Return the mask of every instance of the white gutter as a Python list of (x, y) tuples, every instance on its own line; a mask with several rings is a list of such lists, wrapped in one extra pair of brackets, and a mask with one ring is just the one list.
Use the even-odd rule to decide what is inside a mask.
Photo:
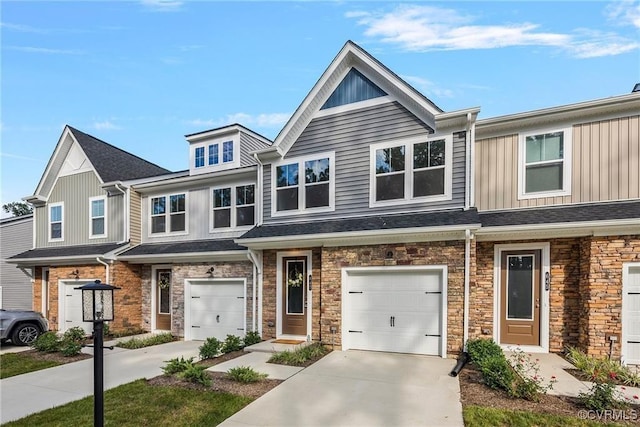
[(129, 199), (129, 193), (128, 189), (124, 189), (120, 187), (118, 183), (113, 184), (117, 190), (118, 189), (123, 195), (123, 219), (124, 223), (123, 232), (123, 240), (117, 243), (119, 244), (128, 242), (129, 238), (129, 205), (130, 200)]
[(483, 227), (478, 230), (477, 234), (488, 234), (510, 232), (508, 233), (534, 231), (547, 231), (567, 229), (572, 230), (580, 229), (603, 228), (616, 228), (628, 226), (636, 227), (640, 227), (640, 223), (637, 217), (628, 219), (622, 219), (599, 221), (567, 222), (560, 223), (526, 224), (506, 226), (499, 226)]
[(258, 164), (256, 184), (257, 188), (255, 193), (258, 197), (255, 198), (256, 202), (256, 208), (258, 212), (258, 216), (256, 224), (258, 226), (262, 225), (263, 221), (263, 211), (262, 207), (263, 203), (263, 193), (262, 189), (263, 185), (263, 164), (258, 157), (258, 153), (254, 152), (253, 155), (255, 159)]
[(109, 284), (110, 284), (110, 268), (108, 263), (101, 260), (101, 257), (96, 257), (96, 261), (101, 264), (105, 266), (106, 272), (106, 283)]
[(470, 294), (470, 271), (471, 239), (472, 237), (471, 232), (468, 228), (465, 232), (465, 253), (464, 276), (464, 297), (463, 328), (463, 351), (466, 351), (468, 338), (469, 338), (469, 320), (470, 310), (469, 306)]
[[(248, 257), (255, 266), (255, 273), (253, 279), (253, 290), (252, 313), (252, 331), (256, 331), (262, 336), (262, 293), (263, 289), (262, 284), (262, 276), (263, 270), (261, 254), (253, 250), (249, 249), (248, 252)], [(257, 317), (257, 330), (256, 327), (256, 315)], [(257, 307), (257, 313), (255, 312)]]

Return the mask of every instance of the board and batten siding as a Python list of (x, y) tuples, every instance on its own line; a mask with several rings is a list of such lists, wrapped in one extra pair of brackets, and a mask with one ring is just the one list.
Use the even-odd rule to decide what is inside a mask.
[(0, 223), (0, 240), (2, 243), (0, 246), (0, 282), (2, 298), (0, 301), (0, 308), (4, 309), (23, 310), (32, 310), (32, 287), (30, 277), (13, 264), (8, 264), (4, 260), (10, 257), (31, 249), (33, 244), (33, 218), (31, 214), (23, 217), (3, 219)]
[(263, 178), (264, 190), (264, 223), (284, 222), (322, 218), (341, 218), (365, 215), (432, 209), (441, 209), (464, 205), (465, 179), (465, 133), (454, 134), (453, 142), (452, 199), (448, 201), (400, 204), (396, 206), (370, 207), (370, 145), (379, 143), (423, 136), (425, 139), (434, 134), (432, 130), (396, 101), (385, 104), (344, 113), (313, 119), (290, 149), (285, 158), (313, 156), (314, 153), (335, 152), (335, 212), (312, 213), (271, 218), (271, 165), (265, 165)]
[[(90, 211), (89, 198), (108, 195), (101, 187), (101, 184), (93, 172), (85, 172), (77, 174), (59, 177), (51, 193), (46, 206), (37, 208), (36, 217), (36, 247), (50, 247), (76, 245), (97, 244), (121, 241), (123, 237), (124, 217), (124, 195), (116, 195), (107, 197), (107, 238), (89, 238), (90, 230)], [(64, 202), (63, 241), (49, 242), (48, 225), (48, 205), (60, 202)]]
[(519, 135), (515, 134), (477, 140), (475, 150), (476, 205), (480, 211), (553, 205), (634, 199), (640, 198), (640, 116), (633, 116), (572, 125), (572, 159), (571, 194), (567, 196), (535, 198), (518, 200), (518, 151)]
[(141, 226), (142, 222), (141, 209), (141, 195), (133, 189), (129, 189), (129, 234), (131, 244), (139, 244), (141, 241)]

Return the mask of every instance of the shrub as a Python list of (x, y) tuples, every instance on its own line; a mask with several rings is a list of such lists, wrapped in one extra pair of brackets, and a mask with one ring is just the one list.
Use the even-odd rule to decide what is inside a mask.
[(485, 358), (480, 366), (484, 382), (489, 387), (495, 389), (501, 389), (506, 391), (510, 394), (513, 394), (513, 390), (514, 372), (505, 358), (504, 354), (500, 355), (501, 356), (496, 355)]
[(179, 358), (175, 358), (165, 362), (168, 364), (162, 368), (165, 375), (170, 375), (178, 373), (183, 372), (193, 365), (193, 357), (185, 360), (183, 356)]
[(212, 383), (211, 378), (205, 370), (207, 368), (204, 366), (189, 364), (185, 370), (177, 374), (178, 377), (194, 383), (198, 383), (204, 386), (209, 387)]
[(61, 343), (56, 333), (52, 331), (49, 331), (39, 336), (33, 344), (33, 347), (37, 350), (41, 352), (56, 352), (60, 350)]
[(104, 322), (103, 327), (103, 336), (110, 336), (110, 327), (108, 322)]
[(499, 345), (494, 342), (493, 339), (484, 339), (480, 338), (467, 341), (467, 351), (471, 359), (476, 365), (481, 366), (484, 360), (493, 357), (505, 355)]
[(199, 347), (199, 355), (202, 360), (214, 358), (214, 357), (218, 356), (221, 351), (223, 344), (221, 341), (214, 337), (211, 337), (206, 339), (205, 343)]
[(516, 374), (514, 377), (515, 381), (513, 385), (512, 394), (515, 397), (521, 398), (532, 401), (538, 402), (541, 394), (546, 394), (548, 390), (551, 390), (556, 381), (555, 377), (551, 378), (548, 384), (544, 385), (544, 379), (539, 373), (540, 369), (537, 361), (532, 361), (531, 357), (521, 350), (517, 350), (511, 357), (511, 364)]
[(62, 339), (64, 341), (83, 342), (86, 338), (86, 334), (84, 330), (80, 327), (73, 327), (64, 332)]
[(267, 378), (268, 374), (260, 373), (250, 367), (246, 366), (240, 366), (233, 368), (229, 369), (228, 373), (227, 373), (230, 378), (235, 381), (245, 383), (252, 383), (257, 382), (263, 379)]
[(255, 344), (256, 344), (262, 341), (260, 334), (256, 331), (250, 331), (245, 335), (244, 340), (244, 347), (249, 346)]
[(610, 409), (625, 408), (627, 404), (611, 382), (594, 382), (592, 386), (588, 392), (580, 393), (578, 397), (583, 405), (587, 408), (596, 411), (602, 411)]
[(68, 357), (74, 356), (80, 354), (82, 349), (82, 343), (68, 339), (63, 339), (61, 342), (60, 352), (65, 356)]
[(121, 342), (115, 345), (122, 348), (131, 349), (137, 349), (150, 346), (162, 344), (174, 341), (174, 338), (170, 332), (153, 335), (145, 338), (132, 338), (126, 341)]
[(596, 381), (603, 382), (607, 382), (613, 379), (628, 386), (636, 387), (640, 387), (640, 376), (634, 373), (627, 367), (616, 361), (605, 358), (597, 358), (590, 356), (575, 348), (571, 347), (566, 349), (566, 358), (579, 370)]
[(233, 335), (227, 335), (227, 336), (222, 347), (222, 353), (229, 353), (235, 351), (242, 350), (243, 346), (242, 340), (240, 337)]
[(273, 354), (267, 362), (294, 366), (303, 366), (311, 360), (320, 358), (328, 353), (329, 351), (325, 346), (320, 343), (313, 343), (313, 344), (303, 347), (298, 348), (292, 351), (284, 351)]

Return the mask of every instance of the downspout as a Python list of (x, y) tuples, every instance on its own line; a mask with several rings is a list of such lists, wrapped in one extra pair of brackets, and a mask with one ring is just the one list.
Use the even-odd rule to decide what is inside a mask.
[(116, 182), (115, 186), (123, 195), (123, 240), (117, 243), (120, 244), (125, 243), (129, 241), (129, 202), (130, 204), (129, 195), (129, 190), (121, 188)]
[(463, 350), (466, 351), (467, 342), (469, 337), (469, 321), (470, 309), (469, 305), (470, 293), (470, 263), (471, 241), (471, 233), (470, 229), (465, 229), (465, 252), (464, 275), (464, 302), (463, 325)]
[[(254, 331), (258, 330), (261, 337), (262, 333), (262, 274), (263, 272), (261, 255), (254, 250), (250, 249), (248, 251), (248, 257), (255, 267), (255, 274), (253, 276), (253, 287), (252, 310), (252, 330)], [(256, 328), (256, 316), (257, 318), (257, 329)]]
[(471, 194), (471, 182), (472, 180), (470, 175), (471, 173), (471, 146), (472, 142), (471, 137), (471, 128), (472, 124), (471, 122), (472, 114), (467, 112), (466, 137), (466, 149), (465, 174), (466, 178), (465, 183), (465, 202), (464, 209), (465, 211), (469, 209), (471, 205), (470, 199), (471, 199), (470, 192)]
[(106, 272), (106, 283), (109, 284), (110, 284), (110, 267), (108, 263), (104, 261), (101, 260), (101, 257), (97, 257), (96, 260), (99, 263), (105, 266)]

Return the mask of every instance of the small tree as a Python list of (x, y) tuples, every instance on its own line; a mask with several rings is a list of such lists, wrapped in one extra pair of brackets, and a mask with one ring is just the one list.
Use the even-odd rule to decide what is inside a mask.
[(7, 213), (11, 213), (13, 217), (17, 217), (27, 215), (33, 213), (33, 206), (25, 202), (10, 202), (2, 206), (3, 210)]

